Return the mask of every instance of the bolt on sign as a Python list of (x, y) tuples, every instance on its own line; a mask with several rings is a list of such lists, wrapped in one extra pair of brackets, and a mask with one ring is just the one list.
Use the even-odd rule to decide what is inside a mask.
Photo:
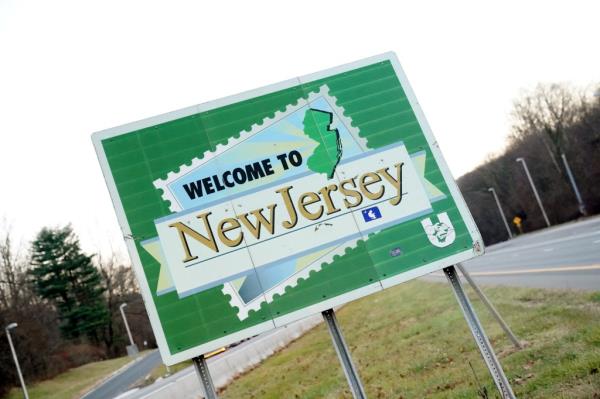
[(134, 266), (164, 362), (172, 364), (370, 294), (470, 258), (483, 252), (480, 235), (440, 152), (417, 101), (394, 54), (389, 53), (93, 134), (93, 140)]

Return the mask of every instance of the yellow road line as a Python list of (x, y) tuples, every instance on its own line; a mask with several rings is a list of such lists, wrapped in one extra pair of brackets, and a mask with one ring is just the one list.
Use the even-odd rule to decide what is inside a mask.
[[(600, 270), (600, 264), (592, 264), (594, 265), (572, 266), (565, 267), (547, 268), (526, 269), (514, 270), (497, 271), (475, 272), (468, 272), (472, 276), (493, 276), (504, 275), (521, 274), (544, 273), (572, 271), (599, 270)], [(443, 276), (443, 274), (437, 273), (432, 273), (432, 275)]]

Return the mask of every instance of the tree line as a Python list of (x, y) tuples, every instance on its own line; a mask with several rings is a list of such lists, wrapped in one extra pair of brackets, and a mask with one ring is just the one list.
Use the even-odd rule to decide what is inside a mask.
[[(593, 93), (564, 84), (540, 84), (533, 90), (524, 93), (514, 103), (512, 114), (512, 125), (505, 150), (500, 154), (489, 158), (485, 163), (458, 179), (458, 184), (487, 245), (508, 239), (508, 235), (492, 193), (487, 189), (492, 188), (496, 191), (513, 234), (527, 233), (547, 226), (523, 167), (516, 159), (522, 157), (526, 163), (549, 220), (554, 225), (576, 219), (582, 216), (597, 214), (600, 210), (600, 85)], [(568, 175), (563, 156), (567, 161), (586, 209), (580, 209), (576, 195)], [(522, 220), (520, 228), (512, 221), (516, 215)]]
[(129, 342), (119, 309), (122, 303), (127, 302), (127, 315), (135, 343), (141, 348), (157, 346), (131, 266), (117, 262), (116, 257), (103, 258), (99, 255), (88, 255), (81, 250), (78, 238), (70, 225), (57, 228), (43, 228), (25, 251), (14, 244), (10, 227), (5, 226), (0, 229), (0, 325), (2, 329), (0, 343), (0, 397), (11, 387), (18, 385), (18, 378), (4, 329), (9, 323), (17, 322), (19, 327), (10, 330), (26, 382), (50, 378), (68, 369), (90, 362), (124, 355)]

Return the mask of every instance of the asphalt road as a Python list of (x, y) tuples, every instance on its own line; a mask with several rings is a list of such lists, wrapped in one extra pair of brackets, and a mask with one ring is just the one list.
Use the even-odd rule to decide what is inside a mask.
[(137, 360), (123, 371), (111, 377), (94, 390), (85, 395), (80, 399), (104, 399), (113, 398), (121, 394), (129, 389), (131, 385), (143, 378), (155, 367), (159, 365), (162, 361), (158, 350), (154, 350), (153, 352)]
[[(581, 221), (569, 223), (528, 234), (486, 248), (486, 254), (463, 264), (477, 283), (492, 285), (506, 285), (545, 288), (571, 289), (595, 291), (600, 291), (600, 216)], [(433, 273), (425, 278), (438, 280), (445, 279), (442, 273)]]

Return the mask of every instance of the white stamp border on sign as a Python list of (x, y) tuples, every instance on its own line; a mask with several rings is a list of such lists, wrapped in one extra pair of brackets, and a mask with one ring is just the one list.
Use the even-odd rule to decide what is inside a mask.
[(232, 283), (225, 283), (222, 290), (223, 294), (231, 296), (229, 302), (232, 307), (237, 307), (238, 311), (237, 315), (240, 320), (246, 319), (249, 315), (250, 311), (258, 311), (263, 303), (271, 303), (276, 295), (283, 295), (288, 287), (292, 288), (296, 286), (300, 280), (304, 280), (308, 278), (312, 272), (319, 272), (324, 264), (332, 262), (336, 255), (343, 255), (348, 248), (354, 248), (360, 239), (350, 240), (337, 245), (334, 249), (313, 262), (312, 264), (290, 276), (277, 285), (263, 292), (264, 298), (259, 296), (246, 303), (241, 299)]
[(237, 137), (231, 137), (226, 144), (218, 144), (214, 151), (205, 151), (202, 157), (196, 157), (191, 160), (189, 164), (185, 163), (181, 165), (174, 171), (168, 172), (167, 177), (163, 179), (156, 179), (153, 183), (156, 188), (162, 191), (162, 196), (163, 200), (169, 202), (169, 209), (173, 212), (179, 212), (185, 209), (179, 204), (174, 193), (170, 190), (169, 185), (185, 175), (201, 167), (208, 162), (218, 157), (226, 151), (236, 146), (265, 129), (285, 118), (297, 110), (311, 103), (320, 98), (324, 98), (331, 107), (339, 121), (345, 126), (361, 150), (365, 151), (368, 149), (366, 139), (359, 136), (359, 129), (352, 125), (352, 119), (344, 114), (345, 109), (337, 104), (337, 98), (329, 94), (329, 87), (326, 85), (321, 85), (318, 91), (313, 91), (308, 94), (308, 98), (300, 97), (293, 103), (287, 104), (285, 111), (276, 111), (273, 116), (264, 118), (262, 122), (257, 124), (253, 124), (249, 129), (241, 131)]

